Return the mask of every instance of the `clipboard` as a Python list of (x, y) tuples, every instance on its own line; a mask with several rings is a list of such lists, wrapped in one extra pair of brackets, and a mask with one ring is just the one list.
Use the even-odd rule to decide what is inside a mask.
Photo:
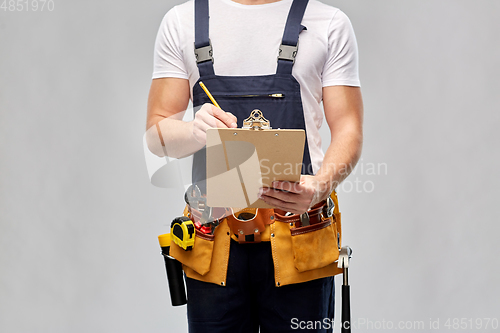
[(305, 131), (292, 129), (272, 129), (260, 110), (252, 110), (250, 117), (243, 122), (243, 127), (238, 129), (207, 129), (206, 155), (207, 187), (207, 205), (211, 207), (268, 208), (273, 208), (257, 197), (260, 187), (270, 187), (275, 180), (298, 182), (300, 178), (305, 140)]

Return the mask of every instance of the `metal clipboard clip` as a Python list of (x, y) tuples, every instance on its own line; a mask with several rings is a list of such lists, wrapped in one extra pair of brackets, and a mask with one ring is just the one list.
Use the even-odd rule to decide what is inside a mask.
[(271, 129), (270, 122), (270, 121), (266, 119), (263, 115), (262, 111), (257, 109), (254, 109), (251, 113), (249, 117), (244, 120), (242, 128), (245, 129), (256, 130), (260, 130)]

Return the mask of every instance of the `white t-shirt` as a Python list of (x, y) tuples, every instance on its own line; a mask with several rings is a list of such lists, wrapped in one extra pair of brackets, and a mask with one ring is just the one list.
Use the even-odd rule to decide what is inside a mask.
[[(314, 173), (320, 168), (323, 158), (319, 131), (324, 117), (321, 106), (322, 96), (322, 87), (335, 85), (360, 86), (358, 74), (358, 58), (356, 38), (348, 17), (340, 10), (315, 0), (310, 0), (308, 4), (301, 24), (308, 28), (300, 33), (299, 38), (298, 50), (292, 74), (300, 84), (309, 149)], [(209, 0), (210, 19), (209, 24), (209, 34), (213, 49), (214, 67), (215, 74), (225, 76), (246, 76), (267, 75), (276, 73), (278, 52), (292, 0), (284, 0), (262, 5), (243, 5), (230, 0)], [(192, 0), (173, 8), (166, 14), (159, 29), (155, 45), (153, 79), (168, 77), (189, 79), (192, 99), (192, 88), (199, 78), (194, 52), (194, 1)]]

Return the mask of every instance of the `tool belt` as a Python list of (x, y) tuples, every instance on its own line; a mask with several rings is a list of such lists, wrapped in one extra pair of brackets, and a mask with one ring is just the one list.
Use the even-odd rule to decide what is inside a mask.
[(189, 251), (172, 242), (170, 251), (171, 255), (182, 263), (187, 276), (202, 281), (209, 282), (224, 286), (226, 282), (227, 271), (231, 239), (244, 243), (253, 243), (269, 241), (273, 243), (273, 257), (276, 285), (280, 286), (308, 281), (341, 273), (335, 262), (338, 258), (341, 241), (341, 217), (338, 207), (336, 193), (332, 192), (331, 197), (324, 202), (319, 203), (311, 208), (308, 212), (308, 216), (294, 215), (275, 209), (221, 209), (212, 208), (213, 218), (208, 219), (209, 223), (201, 224), (206, 220), (203, 214), (208, 206), (196, 205), (186, 205), (183, 215), (189, 217), (194, 223), (203, 226), (195, 231), (195, 246)]
[[(321, 202), (312, 207), (309, 211), (303, 214), (299, 214), (287, 215), (287, 212), (277, 209), (269, 209), (247, 208), (234, 212), (229, 208), (213, 208), (212, 213), (212, 218), (217, 226), (219, 220), (226, 218), (227, 222), (232, 234), (236, 236), (239, 243), (256, 243), (261, 242), (261, 235), (264, 231), (267, 225), (277, 222), (287, 223), (296, 228), (310, 226), (310, 229), (314, 229), (314, 225), (319, 224), (323, 218), (332, 216), (334, 206), (333, 202), (330, 198)], [(214, 232), (207, 227), (200, 226), (200, 222), (204, 213), (188, 206), (189, 217), (198, 227), (199, 231), (206, 234)]]
[(279, 209), (270, 209), (246, 208), (239, 210), (235, 213), (232, 208), (209, 207), (206, 203), (206, 198), (196, 185), (192, 185), (186, 192), (184, 198), (187, 204), (188, 216), (193, 222), (197, 232), (206, 235), (213, 235), (215, 229), (225, 217), (232, 234), (235, 235), (239, 243), (257, 243), (262, 241), (261, 234), (265, 231), (266, 227), (276, 221), (290, 224), (290, 226), (295, 228), (306, 227), (300, 229), (311, 231), (316, 229), (313, 225), (321, 223), (324, 218), (328, 218), (332, 216), (334, 211), (335, 205), (331, 197), (315, 205), (308, 211), (302, 214), (290, 214)]

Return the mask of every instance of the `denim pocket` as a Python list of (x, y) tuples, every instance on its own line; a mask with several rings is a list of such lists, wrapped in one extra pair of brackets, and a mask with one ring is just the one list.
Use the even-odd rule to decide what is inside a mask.
[(327, 277), (305, 282), (283, 286), (275, 289), (276, 295), (274, 303), (274, 308), (279, 314), (283, 320), (288, 321), (293, 324), (292, 320), (301, 321), (320, 321), (326, 318), (333, 319), (334, 301), (334, 294), (335, 290), (333, 277)]
[(219, 322), (228, 310), (228, 300), (226, 287), (211, 283), (196, 280), (190, 278), (186, 278), (188, 299), (187, 308), (187, 313), (189, 321), (196, 322)]

